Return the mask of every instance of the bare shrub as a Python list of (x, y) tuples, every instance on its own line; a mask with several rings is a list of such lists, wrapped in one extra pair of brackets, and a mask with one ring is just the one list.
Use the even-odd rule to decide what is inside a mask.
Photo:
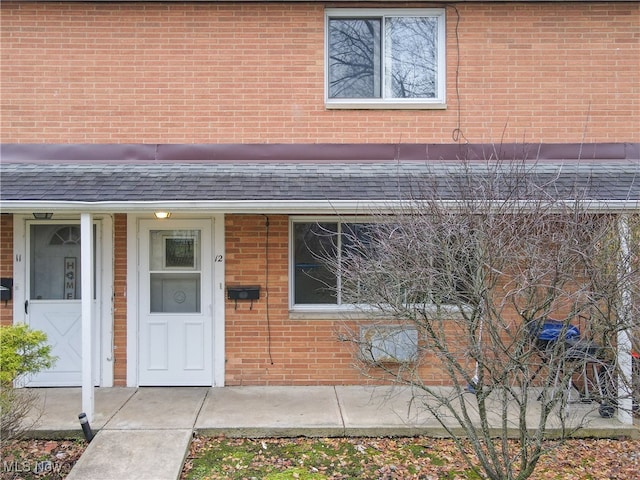
[[(543, 440), (551, 427), (562, 439), (574, 434), (597, 408), (626, 408), (632, 389), (628, 372), (618, 364), (617, 348), (621, 338), (638, 348), (638, 214), (624, 217), (630, 229), (621, 243), (620, 217), (592, 203), (588, 184), (532, 162), (496, 162), (454, 164), (430, 176), (415, 179), (412, 197), (382, 212), (373, 212), (369, 220), (346, 220), (339, 231), (338, 247), (319, 256), (337, 278), (337, 292), (342, 302), (356, 305), (371, 318), (381, 319), (345, 329), (340, 338), (354, 344), (358, 364), (364, 374), (410, 386), (421, 406), (435, 416), (468, 456), (461, 439), (468, 438), (483, 474), (493, 479), (524, 479), (531, 475), (543, 451)], [(592, 409), (569, 405), (586, 392), (594, 402)], [(443, 371), (445, 387), (424, 372)], [(360, 325), (370, 329), (377, 324), (383, 334), (363, 334)], [(545, 341), (541, 335), (553, 327), (557, 341)], [(520, 449), (509, 449), (508, 438), (517, 438)], [(398, 324), (418, 334), (398, 334)]]

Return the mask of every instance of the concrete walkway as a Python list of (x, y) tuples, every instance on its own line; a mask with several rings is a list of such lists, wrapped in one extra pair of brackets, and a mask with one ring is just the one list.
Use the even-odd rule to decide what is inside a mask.
[[(96, 412), (91, 427), (97, 434), (67, 479), (118, 480), (134, 479), (175, 480), (179, 476), (193, 433), (249, 437), (284, 436), (405, 436), (422, 435), (445, 436), (446, 432), (436, 419), (417, 405), (409, 390), (390, 387), (331, 386), (327, 387), (236, 387), (214, 388), (198, 387), (172, 388), (116, 388), (96, 389)], [(32, 435), (46, 438), (83, 436), (78, 420), (81, 407), (81, 390), (76, 388), (36, 389), (40, 398), (42, 413), (38, 426)], [(581, 435), (611, 437), (628, 436), (638, 438), (640, 433), (637, 427), (622, 425), (616, 418), (604, 419), (598, 416), (596, 404), (575, 404), (570, 407), (571, 420), (584, 422)], [(528, 412), (533, 420), (539, 412), (538, 402), (532, 401)], [(559, 428), (559, 424), (550, 424), (550, 429)]]

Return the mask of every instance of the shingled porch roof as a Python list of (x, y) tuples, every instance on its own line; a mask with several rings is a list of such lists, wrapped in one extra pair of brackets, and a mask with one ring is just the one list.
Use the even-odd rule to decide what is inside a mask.
[(597, 205), (623, 209), (637, 209), (640, 201), (640, 144), (447, 145), (411, 144), (364, 144), (168, 145), (62, 145), (4, 144), (2, 150), (0, 199), (3, 212), (35, 211), (36, 207), (98, 211), (122, 211), (165, 204), (174, 208), (237, 211), (296, 211), (300, 209), (355, 209), (374, 204), (383, 205), (418, 197), (429, 191), (448, 202), (468, 197), (467, 184), (460, 180), (469, 174), (478, 179), (496, 176), (496, 163), (505, 165), (499, 180), (506, 190), (512, 186), (512, 161), (516, 160), (526, 174), (535, 177), (535, 182), (564, 199), (573, 200), (578, 196)]

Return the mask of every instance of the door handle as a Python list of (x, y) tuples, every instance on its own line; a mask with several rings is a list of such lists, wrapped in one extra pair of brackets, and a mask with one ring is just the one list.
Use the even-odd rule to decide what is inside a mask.
[(24, 305), (25, 314), (28, 315), (28, 307), (29, 301), (27, 300), (25, 300)]

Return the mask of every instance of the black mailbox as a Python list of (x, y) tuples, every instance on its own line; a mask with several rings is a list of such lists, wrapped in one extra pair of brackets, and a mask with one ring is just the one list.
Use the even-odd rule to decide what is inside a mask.
[(236, 286), (234, 287), (228, 287), (227, 290), (228, 294), (228, 298), (235, 301), (235, 309), (237, 309), (238, 300), (251, 300), (250, 309), (252, 310), (254, 300), (258, 300), (260, 295), (260, 286)]
[(227, 287), (228, 295), (229, 300), (255, 300), (259, 299), (260, 293), (260, 286), (237, 286), (235, 287)]
[(6, 306), (7, 302), (12, 299), (13, 278), (0, 278), (0, 301), (4, 301)]

